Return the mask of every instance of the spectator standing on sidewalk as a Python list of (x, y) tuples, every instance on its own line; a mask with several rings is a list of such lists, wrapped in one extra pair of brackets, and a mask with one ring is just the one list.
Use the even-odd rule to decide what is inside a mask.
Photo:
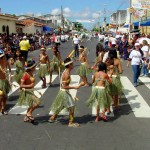
[(129, 67), (130, 60), (131, 62), (133, 73), (133, 82), (135, 87), (139, 86), (138, 85), (138, 82), (137, 81), (140, 75), (140, 66), (142, 59), (142, 55), (140, 51), (140, 44), (139, 43), (135, 43), (135, 49), (132, 50), (129, 56), (128, 63), (127, 62), (127, 67)]
[(149, 49), (148, 42), (145, 40), (143, 40), (143, 45), (141, 49), (143, 51), (144, 57), (142, 63), (142, 70), (140, 71), (142, 71), (140, 76), (143, 76), (148, 77), (148, 73), (149, 73), (148, 69), (149, 57)]

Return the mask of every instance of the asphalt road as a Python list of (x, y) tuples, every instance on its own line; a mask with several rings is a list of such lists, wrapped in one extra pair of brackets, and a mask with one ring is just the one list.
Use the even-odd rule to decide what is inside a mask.
[[(100, 150), (150, 150), (150, 126), (149, 128), (150, 121), (150, 97), (149, 90), (150, 78), (142, 78), (140, 84), (137, 88), (134, 88), (131, 83), (132, 81), (132, 72), (131, 67), (126, 69), (126, 61), (123, 61), (124, 72), (122, 75), (122, 79), (124, 82), (124, 93), (121, 98), (120, 102), (121, 110), (119, 113), (114, 115), (113, 112), (108, 122), (99, 121), (101, 122), (95, 123), (95, 118), (92, 114), (91, 108), (87, 108), (85, 103), (91, 93), (92, 87), (85, 87), (78, 90), (76, 95), (80, 99), (77, 103), (78, 109), (75, 115), (75, 121), (79, 122), (81, 126), (78, 128), (70, 128), (67, 126), (68, 120), (68, 116), (63, 115), (59, 116), (59, 122), (52, 124), (48, 123), (47, 121), (49, 117), (49, 108), (56, 95), (59, 90), (59, 78), (56, 74), (56, 78), (53, 83), (55, 87), (50, 87), (46, 89), (41, 98), (42, 102), (40, 106), (34, 113), (37, 121), (35, 124), (25, 123), (23, 121), (24, 115), (10, 114), (6, 116), (0, 116), (0, 150)], [(97, 42), (94, 38), (90, 41), (84, 40), (82, 44), (90, 49), (90, 53), (88, 56), (91, 66), (94, 62), (95, 56), (95, 47)], [(7, 109), (9, 112), (14, 108), (18, 98), (19, 94), (18, 90), (11, 95), (10, 96), (7, 105)], [(63, 60), (73, 48), (71, 42), (71, 41), (61, 44), (60, 49)], [(35, 57), (38, 61), (39, 55), (39, 50), (30, 53), (28, 57)], [(75, 62), (74, 69), (72, 72), (72, 76), (76, 74), (76, 70), (80, 63)], [(52, 55), (51, 49), (46, 51), (51, 59)], [(36, 72), (36, 83), (39, 83), (40, 80), (37, 76), (37, 70)], [(88, 79), (90, 83), (92, 75), (88, 75)]]

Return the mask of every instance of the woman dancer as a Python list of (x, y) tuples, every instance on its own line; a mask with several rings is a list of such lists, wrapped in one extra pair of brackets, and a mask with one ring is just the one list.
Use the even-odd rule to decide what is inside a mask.
[[(5, 112), (5, 108), (8, 97), (8, 93), (9, 93), (11, 86), (10, 88), (10, 84), (9, 82), (11, 79), (11, 69), (9, 63), (8, 63), (4, 53), (3, 50), (0, 49), (0, 113), (4, 114), (2, 115), (7, 115), (7, 112)], [(8, 66), (9, 70), (9, 80), (7, 78), (6, 71)]]
[(22, 76), (25, 70), (24, 67), (24, 61), (22, 56), (21, 55), (20, 51), (18, 49), (16, 52), (16, 58), (17, 56), (15, 64), (16, 69), (14, 75), (14, 80), (19, 84), (20, 84)]
[(88, 61), (87, 57), (84, 51), (84, 46), (80, 46), (79, 51), (80, 55), (79, 53), (79, 60), (81, 64), (79, 68), (77, 69), (77, 73), (81, 78), (84, 83), (84, 86), (89, 86), (89, 84), (87, 80), (87, 76), (90, 72), (91, 73), (90, 67)]
[(34, 122), (34, 117), (32, 116), (32, 112), (38, 107), (40, 103), (40, 99), (35, 96), (33, 88), (34, 88), (35, 80), (34, 76), (33, 75), (33, 74), (35, 70), (36, 65), (38, 65), (34, 62), (36, 61), (31, 60), (27, 62), (27, 67), (25, 72), (22, 77), (20, 86), (21, 90), (20, 95), (18, 102), (18, 105), (21, 106), (23, 105), (28, 106), (27, 112), (25, 118), (24, 117), (24, 122)]
[[(87, 102), (87, 105), (92, 107), (92, 106), (96, 104), (97, 108), (97, 116), (95, 121), (97, 122), (101, 119), (105, 121), (107, 121), (108, 120), (105, 114), (106, 110), (109, 109), (110, 105), (112, 101), (112, 99), (108, 92), (106, 88), (106, 83), (107, 81), (110, 85), (112, 81), (111, 80), (107, 74), (106, 73), (106, 64), (102, 62), (100, 62), (98, 66), (98, 72), (95, 73), (93, 77), (93, 83), (95, 82), (95, 86), (90, 97)], [(100, 114), (100, 108), (104, 110), (102, 111), (101, 115), (98, 114)], [(94, 81), (96, 80), (96, 82)]]
[(60, 74), (61, 64), (61, 57), (60, 52), (59, 52), (57, 47), (55, 46), (52, 47), (53, 53), (53, 57), (50, 63), (50, 84), (49, 82), (50, 86), (54, 86), (52, 84), (52, 76), (53, 72), (58, 72), (56, 73)]
[(118, 111), (119, 109), (118, 105), (119, 105), (118, 101), (120, 96), (121, 96), (122, 92), (122, 89), (123, 87), (120, 80), (120, 75), (123, 71), (121, 62), (119, 58), (117, 58), (117, 51), (114, 49), (113, 49), (109, 51), (109, 59), (107, 60), (108, 70), (108, 74), (110, 77), (110, 72), (112, 73), (113, 71), (113, 75), (111, 76), (112, 80), (112, 84), (110, 88), (110, 93), (113, 98), (114, 102), (114, 111)]
[(83, 83), (82, 82), (77, 86), (71, 86), (69, 85), (71, 80), (70, 74), (72, 69), (73, 69), (73, 62), (70, 58), (66, 58), (64, 61), (64, 65), (66, 69), (65, 70), (62, 75), (61, 79), (60, 83), (61, 81), (61, 88), (52, 104), (51, 109), (52, 113), (53, 112), (55, 113), (50, 117), (48, 121), (52, 123), (53, 122), (54, 122), (56, 118), (60, 111), (64, 108), (68, 108), (69, 110), (69, 122), (68, 126), (71, 127), (79, 127), (79, 124), (78, 123), (74, 123), (74, 114), (75, 104), (73, 98), (69, 92), (69, 89), (77, 89), (81, 86), (82, 86)]
[(45, 53), (46, 49), (47, 48), (43, 47), (41, 48), (40, 61), (40, 67), (38, 73), (39, 78), (43, 81), (43, 83), (42, 88), (46, 88), (46, 80), (45, 76), (49, 73), (50, 69), (50, 63), (48, 55)]

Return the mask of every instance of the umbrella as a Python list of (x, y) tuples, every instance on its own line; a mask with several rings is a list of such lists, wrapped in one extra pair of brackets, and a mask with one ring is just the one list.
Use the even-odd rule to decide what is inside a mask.
[(145, 40), (149, 43), (147, 44), (150, 44), (150, 39), (148, 38), (140, 38), (139, 41), (140, 44), (143, 44), (143, 40)]

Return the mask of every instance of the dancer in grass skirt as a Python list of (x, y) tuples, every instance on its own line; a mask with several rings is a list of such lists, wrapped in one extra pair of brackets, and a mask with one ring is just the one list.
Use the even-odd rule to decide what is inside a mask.
[(53, 46), (52, 49), (53, 53), (53, 57), (50, 63), (50, 86), (54, 86), (52, 84), (52, 76), (53, 72), (55, 72), (59, 74), (60, 74), (60, 70), (61, 71), (64, 69), (61, 63), (61, 57), (60, 52), (59, 52), (57, 47), (55, 46)]
[(44, 77), (50, 73), (50, 63), (48, 55), (45, 53), (46, 49), (45, 47), (41, 47), (40, 60), (40, 65), (38, 73), (39, 78), (43, 81), (43, 83), (42, 88), (46, 88), (46, 77)]
[[(95, 85), (92, 91), (92, 93), (90, 97), (87, 102), (87, 105), (91, 107), (93, 107), (93, 105), (96, 105), (97, 109), (97, 116), (95, 121), (97, 122), (101, 119), (105, 121), (107, 121), (108, 120), (105, 114), (105, 113), (110, 106), (112, 101), (112, 99), (108, 92), (106, 88), (106, 83), (107, 81), (110, 85), (112, 81), (111, 80), (106, 73), (106, 64), (102, 62), (100, 62), (98, 66), (98, 72), (95, 73), (93, 77), (93, 83), (95, 83)], [(100, 113), (100, 109), (104, 109), (103, 110), (101, 115), (99, 115)]]
[(16, 69), (14, 73), (14, 81), (15, 81), (19, 84), (20, 84), (22, 76), (24, 73), (25, 69), (24, 68), (24, 63), (23, 65), (24, 61), (22, 56), (21, 58), (21, 54), (19, 50), (17, 50), (16, 53), (16, 58), (17, 56), (15, 64)]
[(89, 84), (87, 80), (87, 75), (91, 73), (92, 71), (89, 65), (87, 57), (84, 51), (84, 46), (80, 46), (79, 51), (80, 55), (79, 53), (79, 60), (81, 64), (77, 70), (77, 73), (81, 78), (84, 83), (84, 86), (89, 86)]
[(61, 88), (52, 104), (50, 109), (54, 114), (50, 117), (48, 121), (51, 123), (56, 121), (56, 118), (60, 111), (65, 108), (69, 109), (69, 122), (68, 126), (71, 127), (79, 127), (79, 125), (78, 123), (74, 123), (74, 113), (75, 105), (74, 100), (72, 96), (69, 91), (69, 89), (77, 89), (81, 86), (82, 86), (83, 83), (78, 85), (79, 86), (71, 86), (69, 85), (71, 81), (71, 79), (70, 75), (71, 71), (73, 68), (73, 62), (70, 58), (66, 58), (64, 61), (64, 65), (66, 69), (65, 70), (62, 75), (60, 83), (61, 84)]
[(110, 72), (113, 72), (113, 75), (111, 76), (112, 80), (112, 84), (109, 88), (110, 94), (113, 98), (114, 102), (114, 111), (118, 111), (119, 109), (119, 102), (118, 102), (120, 97), (121, 97), (122, 92), (123, 88), (120, 78), (120, 73), (122, 73), (123, 72), (121, 62), (119, 58), (117, 58), (117, 54), (116, 50), (111, 50), (109, 53), (109, 59), (108, 57), (106, 64), (107, 62), (108, 70), (108, 74), (110, 77)]
[[(5, 108), (8, 97), (8, 94), (11, 88), (10, 83), (9, 81), (11, 81), (11, 69), (9, 64), (7, 60), (3, 51), (3, 50), (0, 49), (0, 113), (4, 115), (8, 114), (7, 113), (6, 111), (5, 113)], [(9, 80), (7, 78), (7, 73), (6, 75), (7, 67), (9, 68)]]
[(34, 122), (34, 117), (32, 115), (33, 111), (38, 107), (40, 103), (40, 99), (39, 98), (35, 96), (34, 91), (35, 77), (34, 79), (33, 74), (35, 70), (36, 65), (37, 65), (34, 60), (31, 60), (27, 62), (27, 67), (25, 72), (22, 77), (20, 86), (21, 90), (20, 95), (18, 102), (18, 105), (21, 106), (23, 105), (28, 107), (26, 115), (24, 119), (24, 122)]

